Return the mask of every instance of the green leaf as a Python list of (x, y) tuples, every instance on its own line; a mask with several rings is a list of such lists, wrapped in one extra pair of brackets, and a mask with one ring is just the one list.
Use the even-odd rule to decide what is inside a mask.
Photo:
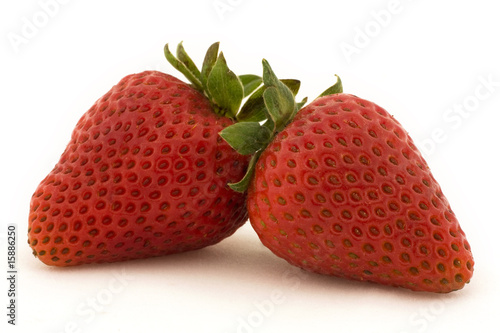
[(266, 88), (262, 86), (253, 93), (247, 100), (236, 117), (238, 122), (259, 122), (263, 121), (267, 119), (267, 111), (262, 97), (263, 93)]
[(235, 183), (229, 183), (228, 186), (235, 191), (243, 193), (247, 190), (250, 183), (253, 178), (255, 170), (256, 164), (259, 158), (263, 151), (262, 149), (255, 154), (251, 157), (248, 168), (245, 175), (239, 182)]
[(201, 80), (203, 84), (204, 88), (206, 85), (207, 79), (214, 66), (217, 59), (219, 47), (219, 42), (216, 42), (210, 46), (206, 53), (202, 67), (201, 74)]
[(222, 130), (219, 134), (224, 140), (240, 154), (245, 155), (253, 154), (259, 150), (264, 149), (267, 145), (271, 138), (272, 132), (265, 127), (261, 126), (258, 122), (239, 122), (241, 123), (236, 123)]
[(223, 110), (223, 114), (229, 117), (234, 118), (236, 115), (243, 99), (243, 85), (239, 79), (228, 67), (225, 59), (221, 51), (207, 79), (207, 86), (208, 94), (211, 99), (211, 101)]
[(293, 79), (281, 79), (280, 81), (286, 85), (291, 91), (294, 97), (297, 94), (300, 88), (301, 83), (299, 80)]
[[(263, 86), (258, 89), (250, 96), (242, 107), (240, 111), (237, 115), (237, 120), (240, 122), (246, 121), (261, 122), (268, 118), (267, 114), (268, 114), (265, 103), (264, 102), (263, 95), (265, 88), (267, 87)], [(291, 90), (293, 94), (297, 94), (300, 86), (300, 81), (293, 79), (284, 79), (279, 81), (283, 82)]]
[(248, 96), (258, 88), (262, 83), (262, 79), (260, 76), (249, 74), (245, 74), (247, 75), (240, 75), (239, 78), (243, 85), (244, 89), (244, 97)]
[(284, 123), (283, 117), (281, 115), (282, 106), (279, 104), (284, 101), (280, 98), (278, 89), (275, 87), (267, 87), (263, 94), (263, 98), (265, 106), (269, 116), (268, 120), (272, 120), (273, 124), (273, 131), (279, 131), (279, 127)]
[(343, 92), (343, 88), (341, 80), (339, 76), (338, 75), (334, 75), (337, 77), (337, 80), (335, 84), (327, 89), (317, 97), (321, 97), (329, 95), (341, 93)]
[(267, 87), (263, 94), (264, 102), (269, 113), (275, 125), (275, 130), (279, 132), (285, 127), (288, 122), (292, 119), (296, 112), (296, 107), (294, 97), (292, 91), (282, 82), (278, 79), (272, 70), (268, 62), (264, 58), (263, 63), (263, 80), (266, 87)]
[(275, 125), (274, 131), (280, 132), (293, 117), (295, 113), (295, 103), (292, 96), (290, 101), (291, 91), (287, 91), (290, 92), (290, 96), (287, 94), (283, 94), (283, 91), (276, 87), (268, 87), (264, 92), (263, 97), (266, 108), (271, 118)]
[(177, 52), (176, 50), (177, 58), (178, 60), (185, 65), (186, 68), (197, 78), (201, 81), (201, 74), (199, 70), (193, 61), (188, 55), (185, 50), (182, 44), (182, 42), (180, 42), (177, 47)]
[(187, 68), (185, 64), (178, 60), (170, 51), (167, 43), (164, 48), (164, 51), (166, 58), (172, 66), (182, 73), (195, 87), (197, 89), (201, 91), (203, 91), (203, 89), (201, 81), (197, 78), (195, 74), (194, 74)]

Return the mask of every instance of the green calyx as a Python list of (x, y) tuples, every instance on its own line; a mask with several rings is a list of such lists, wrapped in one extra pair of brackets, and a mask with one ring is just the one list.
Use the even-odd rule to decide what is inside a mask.
[(196, 65), (186, 52), (181, 42), (177, 45), (176, 56), (173, 55), (169, 49), (168, 44), (165, 45), (164, 50), (166, 58), (172, 66), (182, 73), (196, 89), (204, 94), (211, 102), (215, 112), (220, 115), (235, 119), (244, 98), (250, 94), (261, 85), (262, 79), (258, 76), (249, 74), (238, 76), (229, 69), (226, 61), (222, 52), (219, 52), (219, 43), (217, 42), (211, 45), (207, 51), (200, 71)]
[[(263, 86), (254, 91), (248, 98), (245, 104), (236, 116), (237, 123), (226, 128), (219, 133), (235, 150), (244, 155), (253, 155), (251, 159), (245, 176), (237, 183), (228, 184), (232, 189), (238, 192), (245, 192), (252, 180), (256, 164), (261, 154), (277, 134), (281, 132), (294, 118), (299, 109), (303, 107), (308, 98), (296, 103), (295, 98), (300, 86), (300, 80), (278, 80), (265, 58), (262, 62), (263, 66)], [(338, 76), (335, 84), (323, 92), (319, 97), (343, 92), (342, 84)]]
[[(294, 118), (298, 111), (307, 101), (307, 97), (299, 102), (294, 101), (300, 87), (300, 81), (293, 79), (278, 79), (267, 61), (262, 59), (263, 73), (262, 77), (253, 74), (237, 75), (229, 69), (223, 53), (219, 51), (219, 42), (212, 44), (207, 51), (200, 71), (186, 52), (181, 42), (177, 45), (176, 56), (171, 53), (167, 43), (164, 48), (166, 58), (172, 66), (181, 72), (197, 90), (201, 92), (208, 98), (217, 114), (231, 118), (236, 121), (233, 125), (227, 127), (218, 134), (233, 148), (242, 155), (252, 155), (246, 174), (239, 182), (228, 184), (230, 188), (238, 192), (245, 192), (253, 177), (256, 164), (261, 154), (278, 133), (282, 131)], [(342, 83), (337, 75), (337, 81), (333, 86), (325, 90), (319, 97), (343, 92)]]

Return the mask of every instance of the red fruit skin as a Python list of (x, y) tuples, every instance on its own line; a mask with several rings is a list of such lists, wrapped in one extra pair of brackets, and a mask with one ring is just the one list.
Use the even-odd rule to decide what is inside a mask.
[(234, 233), (247, 219), (245, 196), (229, 189), (226, 183), (241, 180), (248, 165), (248, 158), (237, 154), (217, 133), (232, 123), (231, 119), (214, 115), (207, 98), (187, 84), (169, 75), (153, 71), (147, 71), (127, 76), (102, 97), (82, 116), (72, 134), (71, 140), (55, 167), (39, 185), (32, 197), (30, 207), (28, 241), (35, 255), (47, 265), (64, 266), (118, 261), (164, 255), (198, 249), (214, 244)]
[(293, 265), (318, 273), (407, 288), (418, 291), (445, 292), (461, 289), (471, 279), (474, 262), (466, 237), (439, 186), (412, 140), (398, 122), (383, 109), (372, 102), (347, 94), (339, 94), (319, 98), (298, 112), (296, 118), (274, 140), (261, 155), (257, 164), (255, 177), (248, 191), (248, 206), (250, 221), (264, 245)]

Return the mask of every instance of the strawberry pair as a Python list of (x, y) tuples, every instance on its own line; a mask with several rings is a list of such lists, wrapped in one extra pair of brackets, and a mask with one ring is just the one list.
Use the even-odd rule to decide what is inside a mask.
[(165, 46), (165, 54), (170, 63), (190, 80), (189, 85), (169, 75), (152, 71), (126, 76), (83, 115), (73, 132), (71, 140), (56, 166), (37, 188), (31, 200), (28, 241), (36, 256), (48, 265), (65, 266), (97, 262), (109, 262), (177, 253), (212, 245), (233, 234), (248, 218), (265, 246), (292, 264), (313, 272), (433, 292), (448, 292), (462, 288), (471, 279), (474, 263), (469, 245), (450, 206), (420, 153), (402, 126), (382, 108), (371, 102), (343, 93), (340, 80), (307, 106), (294, 100), (300, 84), (297, 80), (278, 80), (267, 62), (263, 61), (263, 78), (253, 75), (236, 76), (228, 67), (217, 43), (210, 46), (200, 71), (179, 43), (176, 58)]

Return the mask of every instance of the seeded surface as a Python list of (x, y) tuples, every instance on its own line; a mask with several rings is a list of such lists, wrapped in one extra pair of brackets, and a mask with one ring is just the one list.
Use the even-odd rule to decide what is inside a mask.
[(293, 264), (314, 272), (405, 287), (410, 289), (444, 292), (462, 288), (472, 275), (473, 263), (469, 245), (450, 206), (424, 160), (402, 126), (382, 108), (368, 101), (350, 95), (341, 94), (320, 98), (299, 112), (294, 121), (270, 144), (257, 163), (255, 178), (249, 190), (248, 208), (252, 224), (263, 243), (279, 256)]
[(196, 249), (216, 243), (234, 232), (246, 219), (245, 196), (229, 189), (226, 183), (238, 181), (245, 173), (248, 159), (237, 154), (219, 137), (218, 132), (231, 123), (231, 119), (215, 116), (206, 98), (186, 84), (168, 75), (157, 72), (145, 72), (125, 77), (82, 116), (73, 132), (71, 140), (56, 166), (40, 184), (32, 197), (29, 220), (29, 242), (36, 256), (47, 264), (64, 266), (92, 262), (103, 262), (155, 256)]

